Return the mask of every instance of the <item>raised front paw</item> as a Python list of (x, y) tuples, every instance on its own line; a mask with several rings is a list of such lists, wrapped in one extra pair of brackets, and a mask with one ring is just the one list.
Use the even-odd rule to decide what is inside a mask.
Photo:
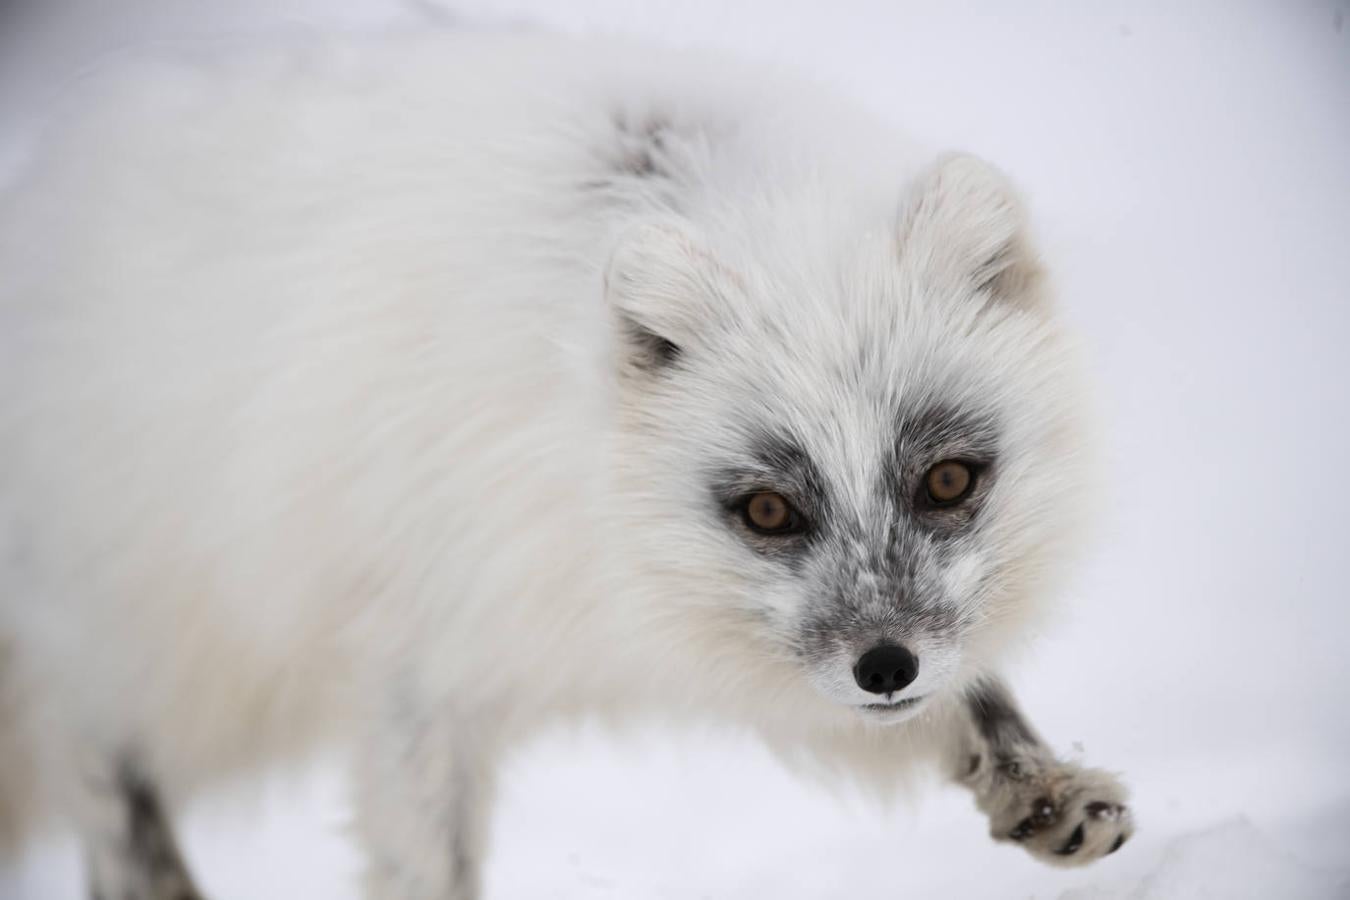
[(980, 804), (990, 817), (993, 838), (1020, 844), (1036, 858), (1056, 866), (1081, 866), (1117, 851), (1135, 831), (1132, 815), (1126, 803), (1127, 791), (1115, 776), (1099, 769), (1089, 769), (1049, 758), (1002, 761), (990, 778), (989, 791)]

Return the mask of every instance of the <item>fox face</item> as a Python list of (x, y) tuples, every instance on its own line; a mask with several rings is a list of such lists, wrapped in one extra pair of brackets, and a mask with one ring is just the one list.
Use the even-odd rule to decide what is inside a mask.
[(624, 468), (620, 475), (640, 556), (670, 609), (723, 633), (748, 666), (783, 666), (832, 701), (877, 722), (900, 722), (976, 673), (1036, 604), (1053, 563), (1071, 540), (1084, 481), (1073, 355), (1043, 294), (1041, 274), (1028, 245), (1021, 207), (1000, 174), (968, 156), (941, 160), (903, 192), (891, 222), (862, 222), (849, 240), (791, 248), (789, 235), (767, 252), (672, 219), (638, 226), (621, 241), (607, 272), (606, 289), (615, 325)]

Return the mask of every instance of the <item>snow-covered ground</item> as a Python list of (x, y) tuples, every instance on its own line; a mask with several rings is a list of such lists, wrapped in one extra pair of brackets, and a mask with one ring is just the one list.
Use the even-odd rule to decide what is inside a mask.
[[(1012, 171), (1029, 195), (1066, 305), (1088, 339), (1100, 385), (1112, 494), (1099, 543), (1067, 597), (1065, 624), (1042, 637), (1012, 678), (1039, 725), (1063, 749), (1127, 773), (1142, 829), (1124, 851), (1080, 873), (1049, 870), (989, 840), (967, 796), (939, 787), (922, 795), (915, 809), (879, 810), (862, 797), (839, 798), (791, 778), (759, 748), (730, 736), (653, 734), (617, 739), (598, 734), (561, 735), (531, 748), (511, 765), (488, 878), (491, 898), (833, 898), (846, 896), (1135, 898), (1350, 897), (1350, 561), (1350, 397), (1350, 11), (1344, 4), (946, 4), (792, 0), (652, 2), (519, 0), (503, 4), (455, 3), (457, 12), (729, 47), (758, 58), (793, 60), (925, 138), (982, 153)], [(440, 0), (126, 0), (0, 4), (0, 154), (21, 154), (24, 132), (53, 86), (109, 49), (141, 42), (320, 28), (445, 27)], [(187, 850), (214, 898), (354, 898), (357, 857), (345, 834), (341, 761), (332, 759), (250, 791), (224, 791), (194, 807), (185, 824)], [(0, 875), (0, 898), (81, 897), (76, 849), (57, 835)]]

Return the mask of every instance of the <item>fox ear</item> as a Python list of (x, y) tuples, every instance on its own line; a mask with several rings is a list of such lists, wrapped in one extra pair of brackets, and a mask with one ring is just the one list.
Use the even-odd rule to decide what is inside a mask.
[(1025, 210), (1013, 186), (997, 168), (971, 155), (952, 154), (941, 157), (933, 167), (917, 179), (902, 209), (898, 225), (899, 250), (903, 264), (913, 266), (948, 289), (974, 291), (996, 301), (1030, 309), (1043, 305), (1043, 276), (1029, 239)]
[(623, 236), (613, 253), (605, 274), (605, 296), (613, 313), (629, 365), (651, 373), (676, 363), (688, 346), (719, 324), (719, 309), (724, 308), (728, 296), (739, 289), (739, 277), (715, 260), (700, 241), (684, 228), (667, 224), (644, 224)]

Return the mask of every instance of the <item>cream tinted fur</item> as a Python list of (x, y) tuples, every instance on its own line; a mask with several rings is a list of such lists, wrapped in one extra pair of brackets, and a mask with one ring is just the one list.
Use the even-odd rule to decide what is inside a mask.
[[(25, 703), (4, 728), (40, 759), (43, 794), (80, 821), (77, 775), (106, 755), (130, 754), (175, 799), (225, 773), (346, 737), (363, 742), (363, 828), (374, 837), (372, 891), (407, 896), (449, 879), (442, 859), (411, 876), (380, 857), (380, 834), (427, 861), (444, 852), (391, 783), (404, 759), (378, 735), (441, 734), (455, 752), (423, 760), (432, 784), (478, 784), (463, 852), (478, 855), (494, 752), (546, 722), (583, 713), (704, 718), (756, 728), (785, 753), (889, 784), (932, 746), (947, 746), (962, 687), (994, 665), (1045, 597), (1079, 519), (1077, 378), (1026, 246), (1022, 208), (997, 172), (967, 157), (936, 161), (815, 88), (712, 60), (550, 38), (477, 36), (285, 48), (235, 59), (162, 59), (126, 65), (75, 92), (0, 216), (0, 635), (10, 645), (4, 677)], [(733, 451), (750, 420), (782, 423), (863, 516), (891, 423), (878, 412), (916, 397), (997, 414), (1003, 451), (982, 542), (944, 574), (969, 621), (959, 641), (920, 636), (932, 702), (908, 725), (883, 730), (857, 715), (846, 668), (812, 671), (791, 651), (791, 629), (812, 597), (708, 516), (707, 465)], [(642, 370), (623, 326), (631, 319), (678, 345), (694, 374), (674, 392)], [(0, 762), (0, 781), (18, 778), (17, 751)]]

